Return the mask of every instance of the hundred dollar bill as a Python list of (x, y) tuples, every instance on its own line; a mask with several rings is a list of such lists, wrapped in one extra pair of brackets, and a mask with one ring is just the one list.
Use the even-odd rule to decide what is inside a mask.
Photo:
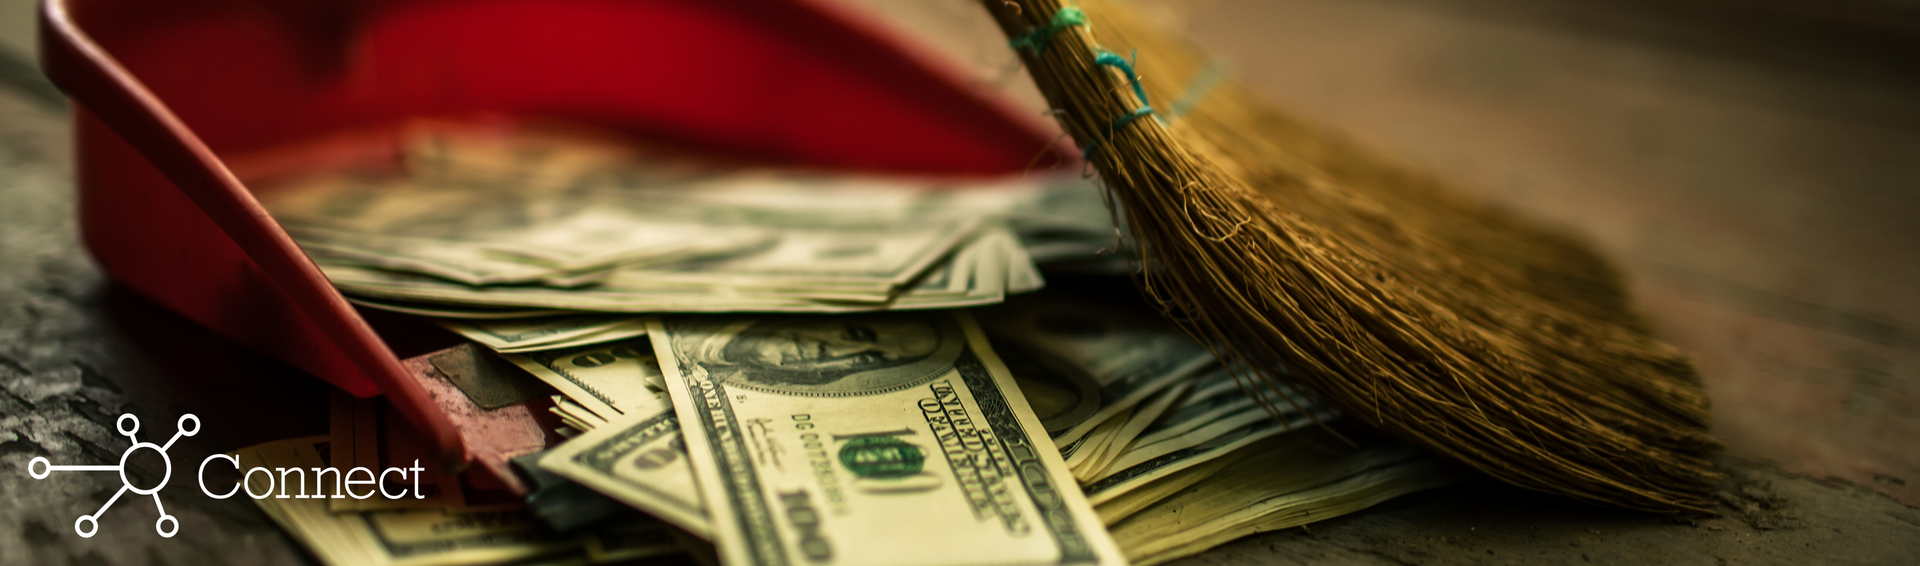
[(607, 420), (595, 414), (563, 395), (553, 395), (554, 406), (549, 411), (561, 418), (564, 422), (580, 431), (589, 431), (607, 423)]
[(644, 202), (599, 196), (571, 188), (507, 182), (452, 182), (406, 177), (347, 174), (309, 177), (262, 192), (261, 201), (308, 251), (344, 256), (386, 268), (410, 270), (472, 284), (521, 283), (626, 265), (651, 265), (760, 246), (769, 243), (772, 233), (750, 225), (723, 225), (658, 214)]
[(1126, 409), (1093, 429), (1073, 443), (1063, 446), (1058, 446), (1064, 459), (1076, 479), (1082, 479), (1086, 472), (1081, 470), (1087, 455), (1103, 451), (1107, 448), (1107, 444), (1116, 436), (1116, 431), (1126, 425), (1133, 409)]
[[(558, 343), (629, 325), (635, 320), (633, 316), (577, 315), (573, 316), (527, 319), (493, 320), (435, 320), (440, 326), (497, 351), (508, 351)], [(629, 335), (608, 337), (607, 340), (631, 337), (644, 333), (644, 324), (640, 324)]]
[[(998, 294), (895, 302), (911, 285), (983, 224), (1008, 225), (1019, 238), (1002, 257), (1005, 274), (990, 284), (1015, 294), (1036, 289), (1043, 283), (1027, 250), (1066, 247), (1081, 251), (1113, 237), (1112, 212), (1091, 182), (1069, 176), (982, 181), (900, 176), (869, 176), (746, 168), (645, 149), (617, 136), (549, 126), (475, 129), (433, 125), (419, 127), (407, 144), (406, 169), (381, 175), (365, 170), (277, 182), (259, 192), (261, 202), (328, 271), (339, 286), (375, 303), (419, 311), (421, 302), (618, 312), (831, 311), (953, 307), (1000, 300)], [(340, 267), (421, 275), (431, 282), (390, 278)], [(426, 309), (461, 315), (494, 316), (484, 309)], [(574, 289), (592, 292), (567, 298)]]
[(655, 414), (668, 408), (665, 399), (647, 387), (650, 374), (658, 373), (651, 347), (645, 338), (631, 338), (626, 340), (574, 348), (500, 355), (505, 359), (526, 370), (557, 389), (568, 398), (604, 420), (613, 420), (627, 416)]
[[(433, 566), (508, 562), (536, 557), (569, 554), (585, 555), (585, 538), (559, 535), (540, 527), (535, 519), (522, 509), (508, 507), (452, 509), (409, 509), (332, 513), (325, 498), (270, 497), (253, 501), (328, 566), (387, 564), (402, 566)], [(272, 442), (239, 450), (235, 454), (241, 468), (323, 468), (338, 465), (328, 460), (328, 437), (311, 437)], [(248, 490), (273, 493), (270, 474), (255, 474), (244, 478)], [(336, 486), (317, 481), (315, 487), (322, 496), (332, 496)]]
[(1180, 382), (1148, 399), (1137, 406), (1126, 416), (1122, 426), (1112, 429), (1101, 450), (1088, 454), (1078, 463), (1074, 463), (1072, 455), (1068, 455), (1069, 465), (1073, 467), (1076, 479), (1087, 481), (1095, 478), (1126, 451), (1135, 438), (1152, 424), (1161, 420), (1161, 415), (1188, 391), (1191, 383)]
[(1193, 392), (1139, 434), (1125, 449), (1129, 452), (1144, 451), (1156, 446), (1161, 450), (1174, 449), (1198, 444), (1227, 431), (1272, 417), (1265, 407), (1270, 406), (1285, 416), (1310, 412), (1316, 415), (1325, 415), (1331, 409), (1286, 385), (1272, 386), (1262, 384), (1255, 390), (1262, 398), (1257, 400), (1243, 390), (1228, 371), (1223, 368), (1195, 380)]
[[(1338, 415), (1337, 411), (1298, 394), (1288, 387), (1278, 390), (1263, 389), (1259, 390), (1266, 403), (1281, 412), (1277, 416), (1249, 401), (1242, 408), (1201, 412), (1189, 410), (1177, 412), (1154, 424), (1164, 430), (1187, 428), (1185, 432), (1175, 435), (1154, 433), (1143, 436), (1132, 442), (1103, 468), (1114, 472), (1102, 471), (1092, 477), (1099, 478), (1179, 452), (1209, 443), (1222, 436), (1240, 434), (1268, 435), (1285, 433), (1299, 426), (1328, 422)], [(1280, 422), (1288, 423), (1283, 427), (1277, 428), (1270, 426)], [(1189, 425), (1187, 421), (1202, 421), (1198, 426)], [(1244, 393), (1237, 393), (1242, 399), (1251, 398)]]
[(793, 228), (779, 231), (774, 244), (743, 253), (653, 268), (620, 270), (608, 279), (610, 286), (640, 288), (664, 284), (697, 284), (755, 288), (810, 291), (809, 297), (856, 301), (883, 301), (952, 252), (955, 248), (977, 234), (981, 226), (979, 219), (955, 219), (939, 221), (807, 229)]
[(588, 333), (549, 342), (522, 345), (496, 350), (503, 354), (532, 352), (561, 349), (570, 349), (616, 341), (643, 335), (645, 331), (645, 321), (641, 319), (633, 319), (622, 323)]
[(1311, 426), (1314, 418), (1331, 419), (1332, 412), (1297, 416), (1283, 422), (1270, 417), (1215, 435), (1208, 436), (1206, 440), (1197, 444), (1143, 458), (1136, 452), (1123, 453), (1119, 459), (1083, 486), (1085, 495), (1097, 505), (1166, 476), (1230, 454), (1236, 450), (1261, 440)]
[[(1135, 489), (1096, 504), (1096, 511), (1109, 526), (1194, 486), (1204, 483), (1217, 484), (1227, 476), (1216, 479), (1224, 469), (1246, 459), (1259, 459), (1274, 482), (1295, 484), (1297, 489), (1315, 485), (1336, 479), (1342, 474), (1326, 477), (1326, 473), (1315, 472), (1326, 467), (1340, 456), (1356, 450), (1349, 440), (1324, 429), (1314, 428), (1292, 434), (1270, 437), (1243, 446), (1223, 456), (1177, 472), (1165, 474)], [(1369, 436), (1349, 435), (1366, 442), (1364, 449), (1378, 448), (1380, 442)]]
[(968, 314), (947, 311), (838, 316), (680, 317), (659, 320), (649, 327), (701, 491), (713, 518), (714, 539), (724, 563), (737, 565), (1118, 564), (1122, 561), (1018, 387)]
[(1221, 415), (1253, 407), (1255, 401), (1242, 391), (1230, 369), (1223, 366), (1216, 367), (1191, 378), (1192, 388), (1187, 395), (1167, 411), (1165, 415), (1142, 432), (1135, 442), (1143, 445), (1183, 434)]
[(1323, 445), (1318, 451), (1295, 452), (1282, 459), (1276, 454), (1255, 454), (1233, 463), (1200, 482), (1113, 524), (1113, 534), (1133, 562), (1149, 566), (1192, 554), (1248, 534), (1292, 527), (1357, 511), (1405, 493), (1447, 485), (1465, 477), (1463, 470), (1399, 444), (1342, 452), (1331, 451), (1335, 445)]
[(467, 242), (435, 240), (360, 233), (289, 223), (286, 227), (303, 249), (318, 261), (355, 263), (386, 269), (418, 273), (468, 285), (543, 283), (564, 286), (571, 286), (603, 278), (612, 273), (605, 268), (572, 274), (553, 267), (514, 261), (492, 255), (482, 246)]
[(1010, 279), (1008, 261), (1028, 261), (1016, 251), (1017, 243), (1003, 228), (994, 227), (930, 269), (897, 293), (876, 295), (878, 301), (830, 299), (821, 297), (857, 295), (868, 292), (849, 288), (806, 289), (800, 288), (714, 286), (696, 283), (670, 284), (658, 281), (611, 280), (592, 287), (569, 289), (538, 287), (470, 287), (427, 276), (321, 261), (320, 266), (332, 283), (362, 302), (405, 312), (437, 312), (441, 309), (419, 306), (425, 302), (463, 306), (447, 308), (453, 315), (470, 308), (482, 311), (469, 318), (490, 316), (493, 311), (510, 312), (514, 309), (560, 309), (617, 312), (847, 312), (947, 308), (998, 303), (1004, 299)]
[(648, 520), (638, 522), (630, 521), (593, 529), (585, 542), (586, 561), (593, 564), (617, 563), (626, 564), (639, 559), (672, 554), (686, 553), (675, 536), (676, 530), (659, 521)]
[(1109, 526), (1147, 507), (1200, 482), (1253, 451), (1258, 450), (1257, 446), (1235, 451), (1229, 456), (1209, 461), (1164, 477), (1145, 486), (1095, 506), (1096, 512), (1105, 524)]
[(671, 407), (663, 407), (661, 411), (646, 415), (637, 415), (602, 425), (551, 450), (539, 462), (540, 467), (674, 524), (700, 537), (711, 539), (711, 525), (687, 458), (678, 420)]
[[(483, 321), (513, 319), (534, 318), (566, 315), (567, 311), (548, 309), (508, 307), (493, 307), (473, 305), (459, 305), (376, 299), (349, 295), (346, 300), (356, 305), (381, 310), (435, 318)], [(322, 263), (323, 270), (326, 264)]]
[(821, 174), (796, 171), (742, 169), (738, 164), (708, 161), (635, 143), (631, 138), (560, 124), (525, 125), (507, 130), (477, 131), (445, 124), (421, 124), (410, 132), (405, 154), (408, 171), (417, 179), (431, 183), (492, 185), (533, 193), (543, 187), (604, 194), (617, 193), (650, 203), (660, 203), (670, 213), (725, 211), (728, 217), (775, 224), (783, 216), (802, 216), (809, 222), (862, 222), (877, 217), (925, 216), (944, 213), (1000, 216), (1011, 220), (1022, 236), (1106, 238), (1111, 243), (1115, 216), (1097, 184), (1076, 174), (1022, 176), (1018, 179), (986, 180)]
[[(1054, 441), (1065, 447), (1116, 415), (1215, 362), (1212, 354), (1179, 330), (1144, 308), (1114, 305), (1058, 293), (1042, 293), (1026, 296), (983, 311), (980, 320), (997, 345), (1028, 350), (1021, 357), (1036, 361), (1027, 365), (1046, 372), (1051, 378), (1035, 376), (1034, 380), (1058, 382), (1057, 391), (1074, 395), (1074, 403), (1093, 407), (1076, 422), (1057, 429), (1058, 423), (1048, 425)], [(1095, 386), (1091, 390), (1081, 385), (1088, 380)]]

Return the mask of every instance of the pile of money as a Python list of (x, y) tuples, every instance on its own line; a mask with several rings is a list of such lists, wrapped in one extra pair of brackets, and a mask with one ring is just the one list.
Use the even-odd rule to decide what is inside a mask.
[[(841, 175), (732, 166), (645, 151), (576, 133), (486, 137), (434, 127), (411, 138), (400, 171), (338, 173), (289, 181), (262, 192), (261, 199), (338, 287), (361, 305), (420, 315), (479, 346), (525, 387), (561, 442), (514, 460), (540, 486), (526, 499), (470, 489), (455, 475), (424, 475), (424, 496), (407, 501), (259, 499), (263, 508), (327, 563), (481, 564), (539, 559), (591, 563), (681, 553), (725, 564), (1156, 564), (1197, 553), (1243, 535), (1303, 525), (1461, 479), (1464, 473), (1422, 452), (1357, 431), (1312, 395), (1233, 371), (1137, 296), (1121, 273), (1127, 273), (1111, 210), (1089, 182), (1078, 178), (990, 182)], [(338, 397), (330, 438), (289, 440), (242, 450), (239, 457), (261, 462), (385, 467), (428, 452), (387, 429), (405, 425), (375, 402)], [(1043, 290), (1042, 266), (1065, 282)]]
[[(867, 441), (918, 462), (978, 465), (982, 457), (957, 448), (1019, 432), (1057, 452), (1062, 485), (1073, 485), (1126, 558), (1136, 564), (1155, 564), (1195, 553), (1246, 534), (1295, 526), (1351, 512), (1404, 493), (1449, 484), (1463, 475), (1410, 447), (1374, 440), (1358, 443), (1327, 433), (1340, 417), (1307, 395), (1284, 389), (1253, 397), (1206, 350), (1141, 305), (1114, 304), (1055, 289), (946, 319), (947, 315), (906, 313), (827, 316), (668, 316), (648, 323), (648, 336), (596, 346), (502, 355), (562, 392), (553, 411), (582, 433), (544, 454), (539, 466), (714, 541), (740, 564), (775, 564), (758, 545), (797, 541), (778, 529), (737, 533), (741, 513), (760, 514), (782, 488), (844, 505), (835, 511), (870, 526), (850, 534), (885, 542), (941, 524), (928, 516), (944, 502), (957, 514), (983, 521), (992, 514), (941, 493), (980, 481), (971, 469), (913, 466), (914, 475), (866, 489), (853, 462)], [(977, 401), (991, 384), (1001, 398), (1022, 397), (1025, 431), (973, 431), (954, 437), (923, 410), (956, 383), (982, 388), (968, 396)], [(938, 339), (952, 333), (978, 337), (966, 347), (990, 379), (964, 380), (966, 371), (932, 363), (946, 358)], [(899, 498), (918, 489), (933, 499), (894, 524), (869, 518), (888, 506), (865, 507), (866, 492)], [(960, 404), (975, 427), (992, 409)], [(890, 408), (886, 399), (914, 397), (921, 407)], [(763, 507), (723, 509), (706, 503), (753, 501)], [(1191, 521), (1202, 513), (1232, 515), (1219, 521)], [(912, 367), (892, 382), (882, 369)], [(1273, 419), (1266, 406), (1275, 406), (1287, 419)], [(731, 536), (747, 548), (726, 549)], [(704, 430), (682, 430), (682, 418)], [(983, 565), (1016, 558), (982, 558)]]
[(260, 184), (259, 199), (337, 287), (365, 306), (452, 318), (497, 319), (577, 312), (845, 312), (945, 308), (991, 304), (1044, 285), (1035, 261), (1113, 263), (1116, 235), (1099, 193), (1088, 180), (1052, 175), (1014, 181), (841, 174), (741, 166), (641, 151), (586, 135), (540, 132), (493, 136), (422, 126), (411, 137), (396, 169), (351, 170)]

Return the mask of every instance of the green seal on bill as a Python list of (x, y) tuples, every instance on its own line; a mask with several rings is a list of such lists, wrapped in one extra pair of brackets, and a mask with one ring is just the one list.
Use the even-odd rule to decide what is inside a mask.
[(840, 463), (857, 477), (872, 479), (890, 479), (910, 477), (920, 473), (925, 463), (925, 455), (918, 446), (890, 436), (865, 436), (852, 439), (842, 446), (838, 454)]

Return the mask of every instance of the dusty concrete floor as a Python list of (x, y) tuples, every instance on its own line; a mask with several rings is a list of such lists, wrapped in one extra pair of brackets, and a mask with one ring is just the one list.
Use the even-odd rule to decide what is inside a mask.
[[(1210, 2), (1145, 2), (1232, 64), (1238, 76), (1277, 100), (1509, 205), (1566, 225), (1596, 242), (1627, 267), (1640, 304), (1663, 334), (1697, 356), (1716, 404), (1717, 432), (1728, 444), (1722, 518), (1682, 521), (1591, 508), (1482, 481), (1400, 499), (1354, 515), (1234, 542), (1183, 564), (1587, 564), (1920, 564), (1920, 327), (1920, 104), (1920, 63), (1819, 35), (1784, 40), (1642, 15), (1513, 8), (1503, 0), (1452, 0), (1431, 5), (1388, 0), (1250, 0)], [(0, 71), (0, 467), (0, 543), (0, 564), (248, 564), (313, 562), (245, 500), (209, 500), (177, 478), (161, 495), (182, 529), (172, 540), (150, 535), (156, 514), (147, 500), (123, 499), (102, 520), (102, 538), (73, 537), (73, 517), (97, 510), (119, 485), (105, 473), (33, 481), (20, 470), (35, 455), (61, 463), (112, 463), (127, 445), (111, 423), (123, 411), (141, 416), (145, 440), (164, 439), (179, 413), (198, 413), (210, 424), (173, 451), (175, 464), (251, 443), (323, 430), (325, 384), (226, 342), (105, 281), (82, 251), (74, 230), (70, 159), (63, 107), (18, 64)], [(1000, 80), (1008, 54), (967, 0), (851, 0), (975, 72), (980, 86), (1039, 106), (1022, 82)], [(32, 46), (22, 0), (0, 0), (0, 52), (17, 64)], [(135, 462), (136, 475), (158, 473), (157, 462)]]

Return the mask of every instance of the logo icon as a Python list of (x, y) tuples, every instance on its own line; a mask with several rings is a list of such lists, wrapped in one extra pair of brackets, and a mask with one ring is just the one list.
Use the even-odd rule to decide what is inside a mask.
[[(75, 532), (86, 539), (92, 537), (98, 530), (97, 518), (112, 506), (126, 492), (131, 491), (138, 495), (151, 495), (160, 514), (155, 526), (157, 534), (170, 538), (178, 532), (179, 525), (175, 517), (167, 514), (157, 494), (171, 479), (171, 461), (166, 452), (181, 436), (194, 436), (200, 431), (200, 423), (195, 415), (185, 414), (177, 421), (175, 434), (164, 446), (139, 441), (135, 436), (140, 426), (139, 419), (132, 414), (123, 414), (116, 420), (116, 430), (134, 443), (123, 454), (118, 465), (54, 465), (45, 457), (34, 457), (28, 464), (29, 475), (37, 480), (46, 478), (54, 471), (118, 471), (124, 485), (96, 513), (79, 517), (75, 523)], [(146, 489), (137, 488), (128, 478), (126, 464), (130, 456), (141, 449), (151, 449), (158, 453), (165, 465), (165, 472), (158, 484)]]

